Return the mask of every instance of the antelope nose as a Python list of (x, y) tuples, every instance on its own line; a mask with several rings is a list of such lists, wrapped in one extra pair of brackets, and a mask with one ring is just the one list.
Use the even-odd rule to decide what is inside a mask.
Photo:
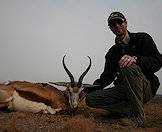
[(74, 108), (77, 108), (77, 105), (74, 105)]
[(77, 108), (78, 104), (76, 103), (74, 103), (73, 107), (76, 108)]

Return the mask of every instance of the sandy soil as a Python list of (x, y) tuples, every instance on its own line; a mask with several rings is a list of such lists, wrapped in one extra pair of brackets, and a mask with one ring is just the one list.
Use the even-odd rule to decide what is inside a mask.
[(56, 114), (56, 115), (43, 114), (39, 113), (37, 114), (21, 112), (12, 112), (0, 111), (0, 132), (110, 132), (108, 131), (115, 132), (125, 132), (129, 131), (134, 132), (136, 131), (141, 132), (158, 132), (162, 131), (162, 96), (156, 96), (155, 98), (145, 105), (146, 123), (144, 127), (140, 127), (136, 128), (131, 126), (123, 126), (119, 124), (117, 119), (110, 118), (108, 112), (103, 110), (95, 109), (90, 109), (82, 102), (80, 106), (79, 105), (79, 110), (74, 114), (73, 115), (68, 112)]

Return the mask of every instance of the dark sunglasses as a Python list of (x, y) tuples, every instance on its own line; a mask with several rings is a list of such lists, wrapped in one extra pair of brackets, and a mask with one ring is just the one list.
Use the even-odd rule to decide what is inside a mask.
[(119, 19), (117, 20), (113, 20), (109, 22), (108, 26), (110, 26), (112, 28), (116, 26), (117, 23), (119, 25), (124, 24), (122, 23), (126, 21), (124, 20)]

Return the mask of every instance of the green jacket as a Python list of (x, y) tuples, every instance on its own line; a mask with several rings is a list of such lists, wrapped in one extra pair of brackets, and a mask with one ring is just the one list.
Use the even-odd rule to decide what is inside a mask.
[(122, 56), (126, 54), (132, 56), (137, 56), (137, 63), (135, 64), (139, 65), (142, 70), (144, 74), (151, 83), (152, 89), (152, 93), (155, 95), (160, 84), (158, 79), (156, 75), (154, 73), (158, 71), (162, 66), (162, 56), (159, 52), (152, 38), (149, 34), (145, 33), (132, 33), (128, 32), (130, 37), (130, 40), (127, 46), (124, 49), (121, 45), (117, 44), (113, 45), (109, 50), (105, 57), (106, 61), (105, 60), (105, 65), (104, 70), (99, 79), (98, 79), (93, 83), (101, 86), (99, 87), (102, 88), (103, 88), (112, 83), (117, 75), (118, 69), (119, 69), (118, 62)]

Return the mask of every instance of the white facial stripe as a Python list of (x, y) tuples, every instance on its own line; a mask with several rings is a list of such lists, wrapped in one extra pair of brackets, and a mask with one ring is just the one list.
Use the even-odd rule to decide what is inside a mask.
[(69, 101), (71, 108), (76, 108), (78, 106), (79, 96), (79, 95), (83, 89), (83, 87), (80, 88), (76, 87), (73, 88), (69, 87)]

